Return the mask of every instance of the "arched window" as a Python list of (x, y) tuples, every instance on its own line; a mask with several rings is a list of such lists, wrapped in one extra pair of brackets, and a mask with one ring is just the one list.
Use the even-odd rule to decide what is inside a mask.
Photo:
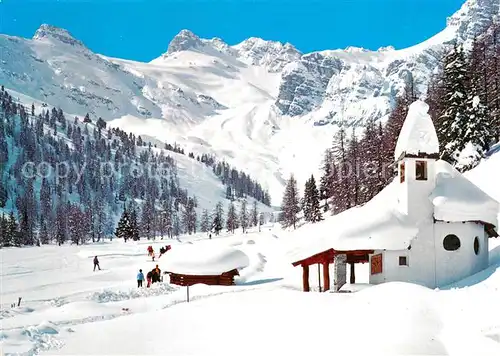
[(474, 240), (474, 246), (473, 244), (475, 254), (478, 255), (480, 250), (480, 247), (479, 238), (476, 236)]
[(446, 236), (443, 241), (443, 246), (445, 250), (450, 251), (454, 251), (459, 249), (461, 245), (460, 239), (455, 235), (454, 234), (450, 234)]

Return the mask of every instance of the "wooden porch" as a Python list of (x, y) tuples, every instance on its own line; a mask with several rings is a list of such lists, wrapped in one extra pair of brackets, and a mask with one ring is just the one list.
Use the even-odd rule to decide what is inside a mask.
[(303, 291), (308, 292), (311, 290), (309, 280), (310, 265), (318, 264), (318, 277), (320, 281), (321, 269), (323, 270), (323, 288), (321, 288), (321, 282), (320, 283), (320, 291), (327, 291), (331, 289), (330, 276), (330, 265), (335, 263), (336, 256), (345, 256), (345, 263), (350, 265), (350, 283), (355, 284), (355, 263), (365, 263), (369, 262), (369, 255), (373, 254), (374, 250), (361, 250), (343, 251), (332, 249), (330, 249), (314, 255), (302, 260), (293, 263), (292, 266), (302, 266), (303, 270)]

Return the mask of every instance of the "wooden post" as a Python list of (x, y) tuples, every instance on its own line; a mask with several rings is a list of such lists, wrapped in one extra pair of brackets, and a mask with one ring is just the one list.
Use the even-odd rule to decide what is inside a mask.
[(318, 262), (318, 278), (319, 292), (323, 291), (322, 290), (321, 281), (321, 279), (320, 264)]
[(22, 297), (20, 297), (18, 298), (18, 302), (17, 306), (19, 307), (20, 306)]
[(324, 291), (328, 291), (330, 288), (330, 283), (329, 268), (329, 264), (328, 262), (324, 262), (323, 265), (323, 269), (324, 287)]
[(303, 265), (303, 288), (304, 292), (308, 292), (310, 291), (309, 280), (309, 266), (307, 265)]
[(189, 285), (187, 285), (187, 302), (189, 302)]
[(351, 263), (350, 264), (350, 282), (351, 284), (355, 284), (355, 263), (353, 262)]

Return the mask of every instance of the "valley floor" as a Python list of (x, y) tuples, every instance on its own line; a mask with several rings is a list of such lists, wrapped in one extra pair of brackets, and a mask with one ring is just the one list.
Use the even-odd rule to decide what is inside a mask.
[[(73, 355), (150, 354), (184, 356), (191, 355), (215, 356), (236, 355), (310, 355), (327, 353), (359, 355), (500, 355), (500, 242), (491, 240), (490, 269), (443, 290), (433, 290), (405, 283), (391, 283), (370, 287), (355, 293), (301, 293), (302, 269), (293, 267), (285, 256), (286, 232), (270, 226), (260, 232), (223, 236), (209, 240), (202, 234), (174, 240), (164, 240), (132, 242), (115, 241), (83, 246), (52, 246), (1, 250), (1, 351), (7, 355)], [(242, 271), (235, 286), (221, 287), (197, 285), (190, 288), (191, 301), (186, 303), (186, 289), (166, 283), (155, 284), (149, 289), (137, 289), (135, 278), (140, 267), (146, 272), (169, 257), (168, 253), (154, 263), (147, 255), (146, 247), (151, 244), (157, 251), (161, 245), (172, 244), (172, 248), (181, 243), (205, 244), (236, 247), (248, 255), (251, 264)], [(358, 282), (367, 282), (368, 266), (359, 266), (357, 273)], [(99, 255), (102, 270), (94, 272), (92, 262), (94, 255)], [(21, 307), (11, 307), (21, 297)], [(311, 273), (310, 281), (314, 284), (315, 276)]]

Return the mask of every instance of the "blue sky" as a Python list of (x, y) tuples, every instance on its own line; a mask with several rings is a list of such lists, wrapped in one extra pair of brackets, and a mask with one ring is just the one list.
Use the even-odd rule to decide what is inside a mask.
[(240, 0), (31, 0), (0, 0), (0, 33), (27, 37), (31, 37), (41, 23), (48, 23), (68, 29), (75, 37), (81, 40), (92, 50), (109, 56), (148, 61), (165, 52), (172, 37), (182, 29), (187, 28), (203, 38), (220, 37), (230, 44), (235, 44), (251, 36), (291, 43), (304, 52), (327, 49), (344, 48), (351, 45), (372, 49), (390, 45), (400, 49), (425, 40), (445, 27), (446, 17), (457, 11), (465, 0)]

